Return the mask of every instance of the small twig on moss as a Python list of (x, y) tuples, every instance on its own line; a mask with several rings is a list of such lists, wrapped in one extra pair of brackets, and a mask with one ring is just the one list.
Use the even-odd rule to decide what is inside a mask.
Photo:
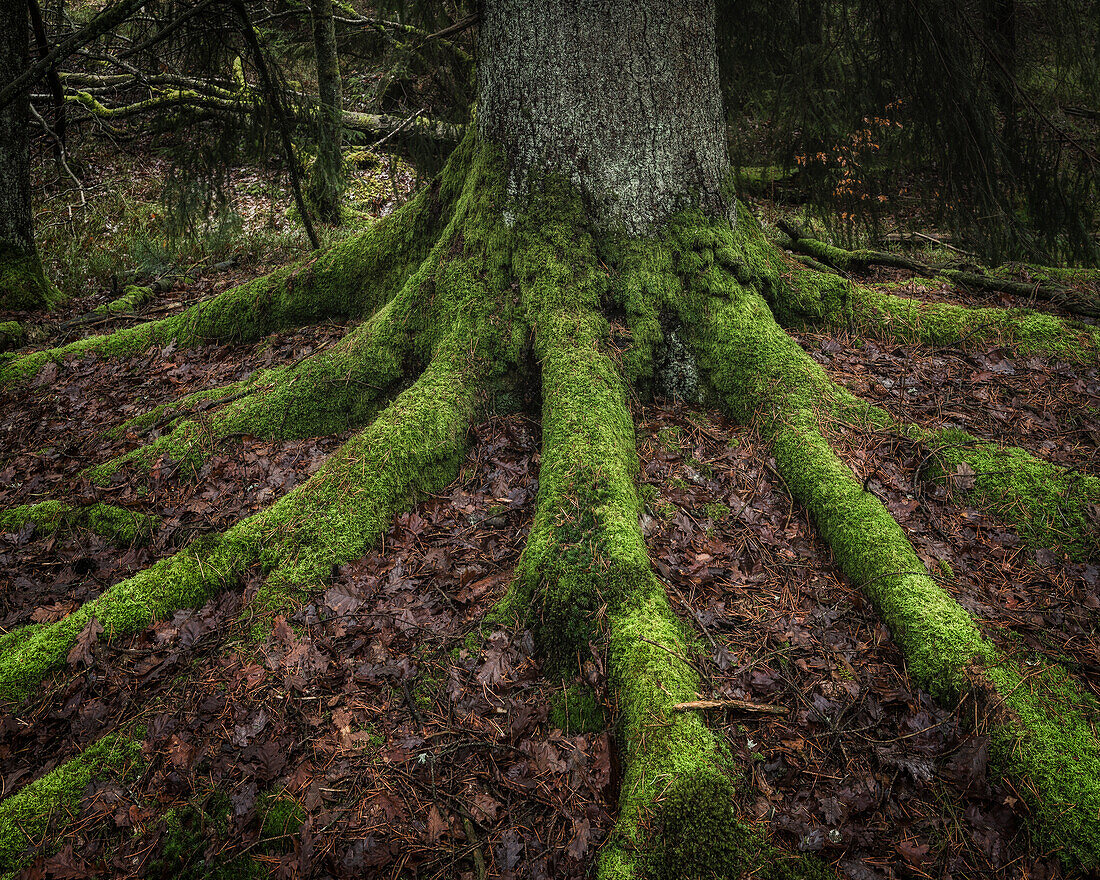
[(671, 708), (676, 711), (684, 711), (718, 709), (724, 709), (749, 714), (759, 714), (781, 716), (789, 714), (789, 708), (772, 704), (761, 704), (735, 699), (724, 699), (722, 700), (702, 700), (690, 701), (676, 704)]

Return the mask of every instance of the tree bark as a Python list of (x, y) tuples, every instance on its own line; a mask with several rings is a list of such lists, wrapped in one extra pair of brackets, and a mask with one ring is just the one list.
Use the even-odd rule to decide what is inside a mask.
[(503, 147), (508, 164), (509, 195), (520, 196), (544, 173), (564, 174), (585, 197), (590, 215), (599, 225), (638, 234), (647, 232), (681, 208), (701, 203), (710, 215), (732, 214), (734, 198), (723, 189), (729, 167), (718, 75), (713, 0), (653, 0), (627, 7), (609, 0), (483, 0), (479, 41), (477, 122), (480, 136)]
[(316, 57), (319, 94), (318, 123), (318, 155), (311, 172), (310, 197), (321, 220), (328, 223), (338, 223), (340, 218), (340, 201), (344, 183), (342, 148), (342, 106), (341, 83), (332, 0), (312, 0), (310, 8)]
[[(35, 248), (31, 201), (28, 97), (24, 92), (0, 108), (0, 308), (37, 309), (47, 306), (49, 289)], [(24, 71), (29, 63), (29, 28), (28, 9), (25, 0), (0, 0), (0, 85), (9, 83)]]

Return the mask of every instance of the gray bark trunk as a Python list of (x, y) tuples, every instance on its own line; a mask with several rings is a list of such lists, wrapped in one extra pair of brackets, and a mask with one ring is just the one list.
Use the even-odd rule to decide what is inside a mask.
[(724, 194), (728, 163), (716, 53), (713, 0), (648, 0), (632, 5), (603, 0), (483, 0), (479, 38), (477, 122), (480, 136), (505, 148), (511, 193), (520, 196), (537, 175), (548, 172), (565, 174), (585, 196), (591, 216), (599, 225), (645, 234), (681, 208), (700, 203), (710, 215), (732, 214), (732, 197)]
[[(33, 247), (33, 234), (29, 174), (29, 118), (26, 95), (22, 95), (0, 109), (0, 248), (25, 251)], [(29, 61), (29, 25), (26, 3), (21, 0), (0, 0), (0, 84), (10, 82), (25, 69)]]
[(344, 182), (342, 150), (342, 94), (332, 0), (312, 0), (310, 5), (315, 49), (319, 91), (318, 155), (311, 176), (310, 194), (318, 214), (324, 222), (333, 223), (339, 222), (339, 207)]
[[(33, 309), (45, 306), (47, 287), (34, 245), (30, 176), (30, 151), (28, 96), (24, 93), (0, 108), (0, 308)], [(29, 21), (26, 0), (0, 0), (0, 86), (11, 82), (29, 66)]]

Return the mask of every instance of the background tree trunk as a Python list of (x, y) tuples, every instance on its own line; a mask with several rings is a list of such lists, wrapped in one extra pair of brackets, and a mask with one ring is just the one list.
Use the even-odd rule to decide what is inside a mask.
[(484, 0), (479, 40), (477, 120), (481, 136), (503, 146), (509, 163), (509, 191), (519, 195), (538, 173), (555, 172), (566, 174), (586, 198), (591, 216), (603, 226), (624, 228), (632, 234), (642, 234), (687, 204), (701, 202), (711, 215), (731, 211), (734, 199), (722, 189), (729, 168), (718, 74), (713, 0), (652, 0), (629, 7), (606, 0), (573, 3), (568, 0)]
[(316, 57), (320, 105), (318, 112), (318, 155), (312, 170), (310, 184), (310, 198), (321, 220), (328, 223), (338, 223), (340, 218), (340, 202), (344, 182), (342, 148), (342, 104), (341, 83), (332, 0), (312, 0), (310, 8)]
[[(30, 151), (28, 96), (22, 92), (0, 108), (0, 308), (35, 309), (46, 307), (48, 288), (34, 244), (30, 181)], [(25, 70), (29, 62), (29, 24), (26, 0), (0, 0), (0, 85), (8, 83)]]

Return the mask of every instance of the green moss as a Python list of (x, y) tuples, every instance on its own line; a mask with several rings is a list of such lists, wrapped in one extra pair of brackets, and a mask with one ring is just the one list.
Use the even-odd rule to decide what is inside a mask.
[(267, 850), (273, 852), (289, 852), (293, 850), (293, 840), (299, 833), (302, 824), (306, 821), (307, 815), (303, 808), (293, 799), (285, 796), (275, 796), (268, 794), (261, 799), (259, 810), (262, 819), (261, 838)]
[(8, 246), (0, 246), (0, 309), (35, 311), (48, 308), (60, 299), (60, 294), (47, 279), (44, 273), (41, 261), (36, 252), (18, 249)]
[(898, 342), (946, 346), (996, 343), (1010, 346), (1022, 354), (1052, 355), (1083, 363), (1094, 363), (1100, 351), (1100, 332), (1050, 315), (1025, 309), (976, 308), (891, 294), (888, 285), (874, 287), (858, 284), (833, 274), (788, 264), (787, 284), (775, 287), (767, 298), (777, 319), (786, 326), (816, 324), (857, 329), (861, 332)]
[(141, 743), (113, 733), (90, 746), (81, 755), (66, 762), (3, 800), (0, 804), (0, 874), (14, 872), (25, 864), (28, 849), (40, 844), (54, 817), (75, 811), (89, 784), (95, 780), (109, 777), (124, 778), (137, 769), (141, 761)]
[(6, 352), (18, 348), (24, 344), (26, 335), (22, 326), (17, 321), (5, 321), (0, 323), (0, 353)]
[(705, 510), (706, 516), (710, 519), (717, 521), (721, 521), (731, 514), (731, 508), (721, 503), (713, 502), (706, 505)]
[(30, 624), (21, 626), (0, 635), (0, 656), (13, 649), (25, 641), (37, 631), (42, 626), (39, 624)]
[(211, 857), (209, 852), (213, 836), (227, 834), (231, 807), (229, 798), (217, 791), (202, 806), (190, 805), (171, 809), (164, 814), (165, 826), (159, 855), (149, 860), (147, 871), (150, 878), (193, 880), (258, 880), (267, 874), (262, 864), (247, 855), (227, 857), (219, 853)]
[(157, 519), (148, 515), (104, 503), (75, 507), (62, 502), (51, 500), (29, 505), (23, 505), (0, 512), (0, 530), (17, 530), (32, 522), (39, 532), (50, 533), (83, 528), (101, 536), (123, 548), (148, 541), (158, 526)]
[(1061, 547), (1074, 559), (1080, 561), (1100, 561), (1100, 520), (1097, 513), (1100, 508), (1100, 478), (1078, 471), (1071, 471), (1032, 456), (1024, 450), (979, 440), (958, 429), (927, 431), (913, 427), (906, 433), (918, 435), (934, 449), (937, 478), (949, 480), (961, 465), (967, 465), (973, 473), (973, 487), (961, 487), (971, 503), (982, 506), (1003, 522), (1014, 528), (1030, 548)]
[(1030, 668), (1025, 674), (1007, 662), (986, 671), (994, 689), (994, 700), (1003, 700), (1009, 718), (996, 718), (991, 734), (993, 757), (999, 770), (1025, 783), (1022, 791), (1034, 814), (1033, 820), (1043, 841), (1047, 841), (1065, 863), (1094, 871), (1100, 864), (1100, 826), (1095, 819), (1100, 813), (1100, 745), (1098, 741), (1100, 703), (1086, 693), (1058, 666), (1048, 666), (1037, 674)]
[(151, 287), (135, 285), (128, 285), (123, 291), (121, 296), (109, 302), (99, 306), (94, 310), (95, 314), (106, 317), (122, 314), (134, 314), (143, 306), (152, 300), (154, 292)]
[(552, 728), (556, 728), (568, 735), (584, 733), (598, 733), (606, 728), (605, 714), (594, 692), (589, 688), (581, 686), (564, 687), (560, 690), (555, 690), (552, 695), (550, 705), (549, 723)]

